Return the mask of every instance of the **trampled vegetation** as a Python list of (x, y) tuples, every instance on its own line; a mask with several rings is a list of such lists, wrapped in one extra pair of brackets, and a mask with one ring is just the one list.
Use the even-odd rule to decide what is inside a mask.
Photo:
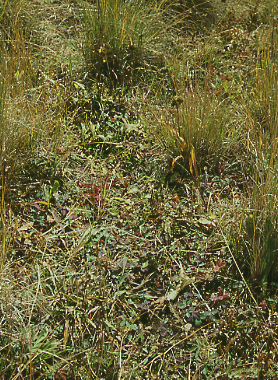
[(277, 317), (278, 281), (278, 183), (277, 170), (278, 106), (278, 17), (277, 1), (132, 0), (56, 0), (18, 1), (0, 0), (0, 133), (1, 177), (0, 242), (0, 376), (4, 379), (276, 379), (278, 375)]

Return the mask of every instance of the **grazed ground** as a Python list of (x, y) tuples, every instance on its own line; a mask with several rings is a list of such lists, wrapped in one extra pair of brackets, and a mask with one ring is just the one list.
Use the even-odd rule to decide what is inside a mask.
[[(245, 181), (237, 172), (224, 167), (213, 173), (203, 173), (200, 177), (202, 194), (196, 181), (180, 172), (171, 172), (171, 160), (138, 108), (138, 99), (133, 95), (117, 98), (105, 91), (100, 104), (88, 90), (82, 69), (79, 14), (76, 1), (34, 2), (32, 8), (38, 20), (34, 33), (34, 58), (38, 59), (38, 81), (49, 90), (49, 109), (45, 121), (53, 127), (24, 166), (16, 171), (17, 184), (12, 182), (7, 200), (10, 206), (9, 216), (11, 223), (7, 260), (3, 269), (0, 288), (1, 308), (1, 347), (0, 372), (3, 378), (108, 379), (180, 379), (276, 378), (277, 370), (276, 323), (276, 295), (267, 298), (261, 294), (254, 297), (235, 261), (227, 231), (233, 228), (228, 213), (240, 213), (245, 201), (244, 189)], [(97, 137), (93, 137), (92, 128), (99, 130)], [(208, 209), (205, 213), (202, 195)]]

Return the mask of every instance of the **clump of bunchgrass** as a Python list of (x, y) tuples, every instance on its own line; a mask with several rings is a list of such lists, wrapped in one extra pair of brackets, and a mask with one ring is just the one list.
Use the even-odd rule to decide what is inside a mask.
[(0, 8), (1, 23), (0, 34), (1, 38), (0, 45), (0, 121), (1, 128), (0, 137), (0, 147), (1, 145), (0, 157), (1, 161), (6, 160), (11, 162), (28, 144), (28, 137), (32, 132), (31, 124), (30, 120), (34, 119), (35, 111), (30, 108), (32, 94), (27, 95), (27, 92), (32, 85), (34, 78), (34, 71), (31, 59), (31, 53), (28, 44), (31, 33), (30, 26), (26, 21), (24, 12), (27, 2), (21, 1), (16, 4), (11, 4), (11, 1), (6, 1)]
[(2, 268), (5, 260), (9, 235), (12, 229), (8, 227), (11, 216), (9, 210), (11, 199), (11, 187), (20, 186), (18, 174), (19, 168), (23, 169), (39, 143), (41, 143), (42, 137), (46, 140), (46, 129), (51, 130), (51, 124), (46, 122), (46, 112), (49, 101), (48, 89), (44, 81), (44, 86), (39, 86), (39, 78), (35, 60), (31, 48), (32, 28), (35, 18), (30, 23), (27, 15), (30, 4), (23, 0), (16, 3), (9, 1), (1, 2), (0, 7), (0, 173), (1, 179), (0, 183), (1, 205), (0, 219), (1, 232), (1, 258), (0, 267)]
[(95, 6), (90, 5), (84, 1), (83, 31), (83, 52), (87, 69), (91, 77), (101, 81), (106, 81), (110, 86), (115, 84), (124, 87), (129, 87), (137, 72), (143, 71), (145, 76), (144, 66), (147, 61), (151, 62), (152, 58), (165, 53), (165, 47), (162, 42), (166, 35), (169, 40), (169, 27), (175, 23), (175, 18), (171, 18), (167, 20), (163, 17), (167, 12), (171, 12), (171, 2), (164, 0), (147, 2), (143, 0), (128, 1), (120, 0), (115, 1), (109, 0), (98, 0)]
[(277, 242), (278, 224), (278, 213), (277, 209), (278, 193), (277, 159), (278, 149), (277, 143), (278, 135), (278, 108), (277, 97), (278, 87), (277, 64), (272, 58), (272, 46), (266, 46), (258, 58), (253, 90), (247, 99), (246, 114), (247, 137), (246, 141), (251, 163), (249, 170), (249, 175), (252, 179), (252, 189), (250, 193), (250, 209), (247, 214), (245, 220), (245, 240), (249, 254), (251, 279), (264, 283), (271, 279), (275, 279), (278, 267), (278, 246)]
[[(0, 268), (2, 269), (6, 254), (7, 237), (7, 226), (5, 205), (8, 173), (15, 158), (18, 154), (18, 152), (26, 143), (22, 139), (22, 135), (26, 132), (26, 126), (24, 122), (20, 125), (22, 118), (22, 110), (27, 106), (17, 107), (18, 100), (24, 91), (26, 69), (27, 63), (26, 50), (24, 44), (24, 36), (20, 13), (23, 2), (19, 2), (15, 5), (8, 1), (0, 2), (0, 174), (1, 178), (0, 185), (1, 190), (0, 223), (1, 245)], [(22, 99), (20, 104), (23, 105)]]
[[(271, 279), (275, 279), (277, 272), (277, 261), (278, 245), (277, 241), (278, 225), (278, 218), (277, 205), (278, 195), (276, 189), (278, 182), (277, 174), (275, 172), (275, 168), (269, 167), (266, 171), (266, 178), (256, 178), (250, 202), (250, 208), (245, 218), (245, 243), (249, 254), (251, 279), (257, 281), (262, 285)], [(276, 169), (277, 172), (277, 164)]]
[(173, 72), (173, 81), (176, 95), (162, 106), (153, 108), (154, 118), (154, 122), (156, 125), (156, 132), (166, 148), (170, 156), (181, 163), (184, 167), (192, 172), (192, 165), (196, 165), (200, 168), (207, 164), (211, 169), (215, 169), (223, 157), (230, 148), (228, 141), (235, 134), (233, 120), (234, 122), (234, 111), (232, 106), (211, 90), (208, 84), (199, 84), (194, 75), (185, 68), (179, 72)]

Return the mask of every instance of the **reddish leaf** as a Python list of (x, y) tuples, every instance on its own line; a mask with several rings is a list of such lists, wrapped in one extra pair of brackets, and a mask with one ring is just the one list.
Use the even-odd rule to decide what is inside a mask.
[(81, 188), (91, 188), (93, 185), (90, 183), (86, 183), (78, 181), (77, 182), (77, 186)]
[(226, 265), (226, 263), (222, 261), (221, 257), (220, 259), (218, 259), (214, 268), (213, 269), (214, 272), (218, 272), (220, 269), (225, 267)]

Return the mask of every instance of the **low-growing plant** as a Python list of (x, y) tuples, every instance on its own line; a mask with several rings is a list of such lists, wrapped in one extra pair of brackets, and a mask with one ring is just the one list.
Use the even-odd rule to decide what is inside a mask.
[[(0, 377), (14, 379), (33, 378), (58, 379), (208, 378), (276, 378), (278, 357), (276, 308), (278, 292), (275, 284), (261, 296), (248, 282), (247, 272), (238, 257), (243, 253), (253, 279), (262, 282), (276, 276), (277, 194), (276, 158), (277, 154), (277, 67), (274, 59), (272, 29), (254, 22), (253, 36), (235, 16), (238, 8), (248, 18), (243, 2), (256, 4), (257, 0), (229, 1), (227, 8), (235, 6), (225, 25), (218, 26), (209, 37), (209, 28), (198, 28), (198, 24), (177, 31), (175, 41), (166, 30), (144, 41), (149, 30), (147, 20), (170, 26), (174, 19), (165, 11), (170, 1), (77, 1), (31, 1), (38, 24), (34, 31), (31, 58), (22, 34), (17, 41), (24, 54), (18, 54), (10, 45), (5, 47), (0, 73), (6, 72), (3, 90), (3, 128), (13, 132), (14, 140), (5, 137), (7, 162), (1, 164), (2, 186), (0, 233), (2, 262), (0, 289)], [(88, 74), (81, 78), (69, 56), (76, 54), (76, 65), (80, 55), (74, 47), (80, 43), (80, 35), (70, 32), (79, 28), (76, 15), (81, 4), (93, 19), (83, 27), (90, 35), (86, 59)], [(161, 181), (161, 166), (165, 164), (165, 149), (172, 162), (172, 172), (180, 164), (195, 177), (195, 185), (176, 170), (176, 186), (170, 188)], [(226, 237), (226, 226), (236, 226), (242, 208), (248, 210), (242, 219), (240, 235), (244, 236), (245, 250), (232, 250)], [(154, 59), (165, 41), (166, 59), (158, 77)], [(208, 2), (183, 0), (179, 3), (196, 4), (196, 13), (204, 21)], [(198, 186), (208, 213), (200, 215), (196, 181)], [(4, 190), (9, 172), (16, 178), (6, 198)], [(240, 163), (242, 151), (245, 155), (247, 178), (242, 175), (242, 166), (233, 165), (235, 159)], [(27, 73), (39, 65), (36, 87)], [(264, 28), (268, 39), (255, 46), (256, 35), (263, 35)], [(124, 93), (117, 86), (129, 86), (136, 83), (138, 87)], [(153, 133), (154, 126), (166, 149), (158, 144)], [(140, 38), (139, 13), (142, 17), (144, 35)], [(28, 152), (28, 160), (10, 152)], [(40, 50), (38, 41), (52, 42)], [(128, 56), (132, 39), (135, 55)], [(111, 6), (100, 13), (99, 4)], [(246, 207), (246, 194), (250, 195), (250, 208)], [(174, 51), (176, 63), (167, 54)], [(5, 0), (1, 3), (13, 5), (12, 0)], [(136, 3), (142, 6), (135, 15)], [(6, 40), (14, 41), (11, 32)], [(43, 111), (44, 118), (35, 119)], [(238, 133), (246, 138), (238, 141)], [(208, 167), (199, 177), (204, 165)]]

